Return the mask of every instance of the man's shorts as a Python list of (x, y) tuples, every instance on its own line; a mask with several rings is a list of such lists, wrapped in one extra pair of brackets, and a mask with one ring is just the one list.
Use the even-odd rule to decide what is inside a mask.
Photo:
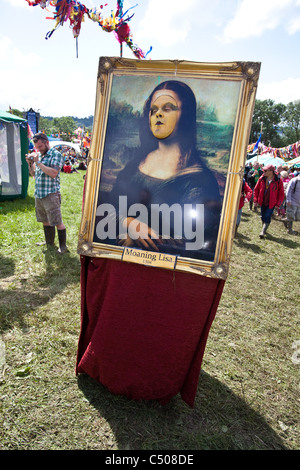
[(35, 200), (36, 218), (38, 222), (48, 223), (52, 226), (62, 225), (61, 204), (61, 193), (50, 193), (49, 195), (43, 198), (36, 198)]
[(300, 221), (300, 207), (295, 205), (289, 206), (287, 204), (286, 211), (286, 216), (288, 221)]

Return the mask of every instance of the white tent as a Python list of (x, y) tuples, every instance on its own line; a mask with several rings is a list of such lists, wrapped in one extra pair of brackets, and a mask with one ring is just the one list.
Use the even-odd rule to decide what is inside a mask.
[(291, 167), (295, 165), (299, 165), (300, 167), (300, 156), (298, 157), (297, 157), (294, 159), (287, 162), (289, 167)]
[(275, 156), (271, 153), (266, 153), (264, 154), (255, 156), (246, 161), (246, 164), (251, 163), (253, 164), (254, 163), (257, 161), (265, 165), (271, 164), (277, 167), (281, 165), (286, 165), (286, 162), (282, 159), (278, 157), (273, 157)]
[(0, 110), (0, 200), (13, 199), (19, 197), (26, 198), (29, 179), (28, 165), (25, 156), (28, 151), (28, 138), (27, 121), (24, 119), (7, 112)]
[(81, 150), (79, 145), (75, 143), (64, 141), (54, 141), (54, 140), (49, 142), (51, 148), (54, 147), (58, 147), (63, 148), (61, 147), (66, 147), (70, 149), (74, 149), (76, 152), (77, 153), (81, 155)]

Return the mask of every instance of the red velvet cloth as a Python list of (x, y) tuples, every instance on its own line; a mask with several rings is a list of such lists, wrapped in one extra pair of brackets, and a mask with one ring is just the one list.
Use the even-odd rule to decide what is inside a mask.
[(81, 256), (81, 329), (78, 346), (76, 374), (86, 373), (113, 392), (135, 400), (157, 400), (164, 404), (180, 392), (182, 399), (193, 408), (203, 356), (209, 331), (220, 300), (225, 281), (193, 274), (143, 266), (126, 262)]

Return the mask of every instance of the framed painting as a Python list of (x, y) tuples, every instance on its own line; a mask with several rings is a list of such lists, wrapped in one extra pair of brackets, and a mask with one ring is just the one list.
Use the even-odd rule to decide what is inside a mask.
[(244, 166), (260, 69), (260, 62), (205, 63), (171, 60), (147, 61), (110, 57), (100, 57), (93, 129), (86, 176), (83, 211), (79, 234), (78, 253), (85, 256), (100, 257), (174, 270), (186, 271), (223, 279), (227, 277), (243, 176)]

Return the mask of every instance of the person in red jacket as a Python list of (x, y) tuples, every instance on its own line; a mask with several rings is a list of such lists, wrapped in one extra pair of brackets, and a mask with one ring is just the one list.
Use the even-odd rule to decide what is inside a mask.
[(262, 230), (260, 234), (260, 238), (264, 238), (268, 228), (271, 222), (271, 218), (275, 207), (280, 207), (284, 199), (284, 189), (282, 180), (275, 172), (275, 167), (272, 165), (268, 165), (263, 168), (263, 175), (259, 179), (254, 189), (254, 204), (261, 206), (261, 217), (263, 226)]
[(63, 167), (63, 172), (66, 173), (71, 173), (72, 168), (70, 163), (67, 159)]
[(245, 178), (243, 178), (241, 193), (238, 211), (236, 223), (235, 236), (237, 233), (237, 231), (241, 220), (242, 210), (243, 207), (245, 202), (245, 199), (249, 201), (251, 200), (252, 194), (252, 190), (245, 180)]

